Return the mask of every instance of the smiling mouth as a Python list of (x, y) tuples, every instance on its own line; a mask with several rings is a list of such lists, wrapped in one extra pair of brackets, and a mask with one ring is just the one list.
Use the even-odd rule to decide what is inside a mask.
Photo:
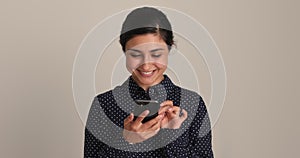
[(147, 71), (143, 71), (139, 70), (137, 71), (139, 72), (141, 76), (146, 77), (151, 77), (154, 73), (156, 70)]

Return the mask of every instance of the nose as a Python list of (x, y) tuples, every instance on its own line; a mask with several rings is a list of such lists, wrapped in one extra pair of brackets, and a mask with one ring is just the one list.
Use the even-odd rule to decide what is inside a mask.
[(140, 66), (142, 69), (143, 70), (149, 70), (151, 68), (151, 64), (148, 62), (149, 63), (144, 63)]
[(145, 55), (141, 64), (141, 68), (144, 70), (149, 70), (151, 67), (151, 63), (153, 62), (151, 56), (152, 55), (147, 55), (149, 54)]
[(143, 62), (142, 64), (150, 63), (152, 59), (151, 60), (151, 56), (147, 53), (148, 54), (144, 55)]

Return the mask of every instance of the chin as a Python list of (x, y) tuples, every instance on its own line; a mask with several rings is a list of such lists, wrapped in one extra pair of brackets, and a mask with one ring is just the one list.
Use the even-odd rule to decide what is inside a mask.
[(134, 78), (141, 84), (143, 85), (152, 86), (159, 83), (160, 81), (161, 83), (161, 78), (162, 78), (164, 77), (157, 76), (157, 75), (149, 77), (142, 77), (144, 76), (134, 74)]
[(141, 81), (140, 79), (140, 83), (143, 83), (141, 84), (151, 86), (155, 84), (155, 82), (153, 81)]
[(138, 77), (139, 82), (145, 85), (153, 85), (155, 83), (155, 79), (146, 78), (146, 79), (142, 77)]

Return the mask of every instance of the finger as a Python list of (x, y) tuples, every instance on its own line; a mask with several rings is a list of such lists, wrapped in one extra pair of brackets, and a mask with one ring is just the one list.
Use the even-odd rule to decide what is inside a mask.
[(169, 105), (173, 106), (173, 101), (169, 100), (167, 100), (163, 102), (159, 105), (162, 106)]
[(172, 108), (167, 111), (171, 112), (175, 114), (178, 114), (179, 116), (180, 111), (180, 107), (176, 106), (173, 106)]
[(145, 137), (149, 138), (155, 135), (159, 132), (160, 128), (155, 129), (157, 130), (148, 131), (145, 133)]
[(161, 106), (159, 110), (158, 114), (161, 114), (166, 112), (171, 108), (173, 107), (170, 105), (163, 105), (165, 106)]
[(130, 123), (131, 121), (132, 123), (132, 121), (134, 117), (133, 118), (133, 113), (129, 113), (131, 114), (124, 120), (124, 126)]
[(161, 127), (161, 121), (158, 121), (157, 123), (153, 125), (150, 129), (151, 131), (155, 131)]
[(159, 115), (153, 119), (143, 124), (143, 129), (146, 130), (150, 128), (161, 121), (161, 120), (164, 116), (164, 114), (161, 114)]
[(140, 124), (142, 121), (150, 112), (149, 110), (146, 110), (140, 114), (134, 122), (136, 124)]
[(167, 111), (167, 116), (172, 119), (172, 118), (179, 117), (180, 109), (179, 107), (175, 106), (172, 107), (172, 108)]
[(168, 111), (167, 114), (168, 118), (171, 119), (172, 119), (179, 116), (180, 115), (178, 115), (172, 111)]
[(182, 109), (182, 114), (181, 119), (182, 117), (184, 121), (188, 116), (188, 114), (186, 110)]

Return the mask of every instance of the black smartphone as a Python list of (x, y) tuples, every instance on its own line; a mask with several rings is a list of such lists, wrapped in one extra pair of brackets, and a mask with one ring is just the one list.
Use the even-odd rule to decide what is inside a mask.
[(158, 116), (158, 111), (160, 107), (160, 105), (158, 101), (156, 100), (135, 100), (135, 105), (133, 115), (134, 113), (134, 120), (143, 112), (146, 110), (149, 110), (149, 114), (142, 120), (142, 123), (144, 123), (148, 121), (149, 121), (157, 116)]

